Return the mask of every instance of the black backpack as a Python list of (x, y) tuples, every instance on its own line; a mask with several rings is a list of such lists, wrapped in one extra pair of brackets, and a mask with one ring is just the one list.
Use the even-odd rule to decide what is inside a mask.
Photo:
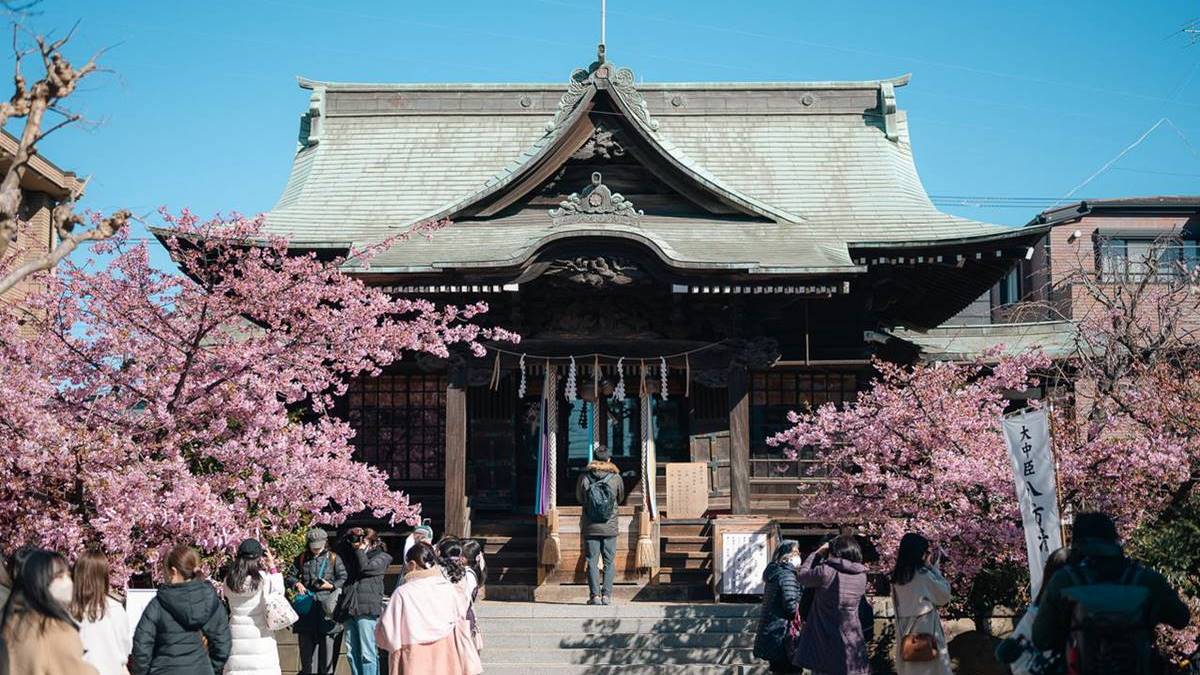
[(584, 512), (588, 520), (593, 523), (607, 523), (614, 513), (616, 505), (616, 498), (605, 477), (599, 479), (589, 476), (585, 493)]
[(1151, 672), (1153, 660), (1153, 627), (1150, 614), (1152, 603), (1151, 590), (1139, 583), (1144, 569), (1132, 562), (1117, 582), (1097, 582), (1086, 566), (1072, 566), (1065, 568), (1074, 585), (1063, 589), (1063, 595), (1073, 604), (1067, 653), (1068, 671), (1071, 675), (1142, 675)]

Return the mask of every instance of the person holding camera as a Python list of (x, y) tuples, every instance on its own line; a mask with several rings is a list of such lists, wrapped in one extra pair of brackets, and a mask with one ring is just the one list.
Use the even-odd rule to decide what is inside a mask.
[(942, 549), (931, 550), (931, 543), (921, 534), (909, 532), (901, 538), (891, 579), (896, 621), (896, 668), (898, 675), (953, 675), (938, 609), (951, 601), (951, 589), (949, 583), (941, 574), (938, 568), (944, 556)]
[(306, 535), (307, 549), (297, 559), (287, 575), (287, 585), (300, 597), (311, 596), (306, 603), (292, 602), (300, 617), (292, 629), (297, 635), (300, 652), (300, 675), (333, 675), (343, 626), (334, 619), (339, 596), (347, 578), (347, 571), (342, 559), (328, 548), (328, 533), (319, 528), (312, 528)]
[(387, 553), (375, 529), (354, 527), (349, 530), (344, 539), (343, 554), (348, 574), (342, 595), (338, 616), (345, 630), (346, 654), (352, 675), (378, 675), (380, 669), (375, 637), (375, 628), (383, 609), (384, 587), (384, 575), (393, 558)]

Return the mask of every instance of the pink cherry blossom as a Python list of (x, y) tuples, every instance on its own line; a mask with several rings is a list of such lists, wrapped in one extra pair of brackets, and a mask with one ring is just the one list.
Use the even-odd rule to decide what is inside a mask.
[(0, 542), (6, 551), (32, 542), (73, 553), (99, 545), (112, 558), (117, 582), (153, 563), (165, 548), (183, 540), (212, 555), (227, 552), (244, 537), (272, 535), (312, 522), (334, 525), (363, 510), (391, 522), (416, 522), (420, 507), (389, 487), (383, 472), (353, 459), (352, 428), (329, 413), (333, 403), (357, 374), (375, 374), (407, 353), (420, 352), (446, 358), (454, 348), (482, 356), (484, 340), (516, 340), (508, 331), (480, 326), (488, 306), (440, 307), (426, 300), (397, 298), (342, 273), (340, 264), (289, 252), (285, 239), (263, 235), (261, 220), (240, 218), (202, 222), (186, 211), (179, 216), (163, 215), (171, 231), (166, 243), (183, 274), (165, 273), (150, 266), (148, 247), (119, 238), (94, 248), (112, 258), (107, 264), (67, 262), (45, 280), (46, 290), (0, 316)]

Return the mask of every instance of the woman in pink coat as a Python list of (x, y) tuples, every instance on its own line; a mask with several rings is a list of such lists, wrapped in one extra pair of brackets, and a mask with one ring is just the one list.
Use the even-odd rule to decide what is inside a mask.
[(413, 545), (405, 557), (407, 570), (403, 582), (393, 593), (376, 627), (376, 639), (379, 647), (389, 652), (389, 675), (463, 675), (469, 673), (467, 662), (459, 653), (455, 638), (455, 629), (467, 616), (468, 600), (464, 593), (443, 574), (435, 549), (427, 543), (420, 542)]

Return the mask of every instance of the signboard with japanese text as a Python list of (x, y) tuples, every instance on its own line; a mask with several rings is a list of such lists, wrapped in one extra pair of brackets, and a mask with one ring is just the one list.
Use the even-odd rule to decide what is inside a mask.
[(1044, 566), (1048, 556), (1063, 545), (1056, 482), (1056, 470), (1051, 443), (1047, 410), (1030, 410), (1005, 417), (1001, 422), (1014, 474), (1016, 491), (1024, 528), (1030, 571), (1032, 593), (1035, 597), (1041, 585)]

